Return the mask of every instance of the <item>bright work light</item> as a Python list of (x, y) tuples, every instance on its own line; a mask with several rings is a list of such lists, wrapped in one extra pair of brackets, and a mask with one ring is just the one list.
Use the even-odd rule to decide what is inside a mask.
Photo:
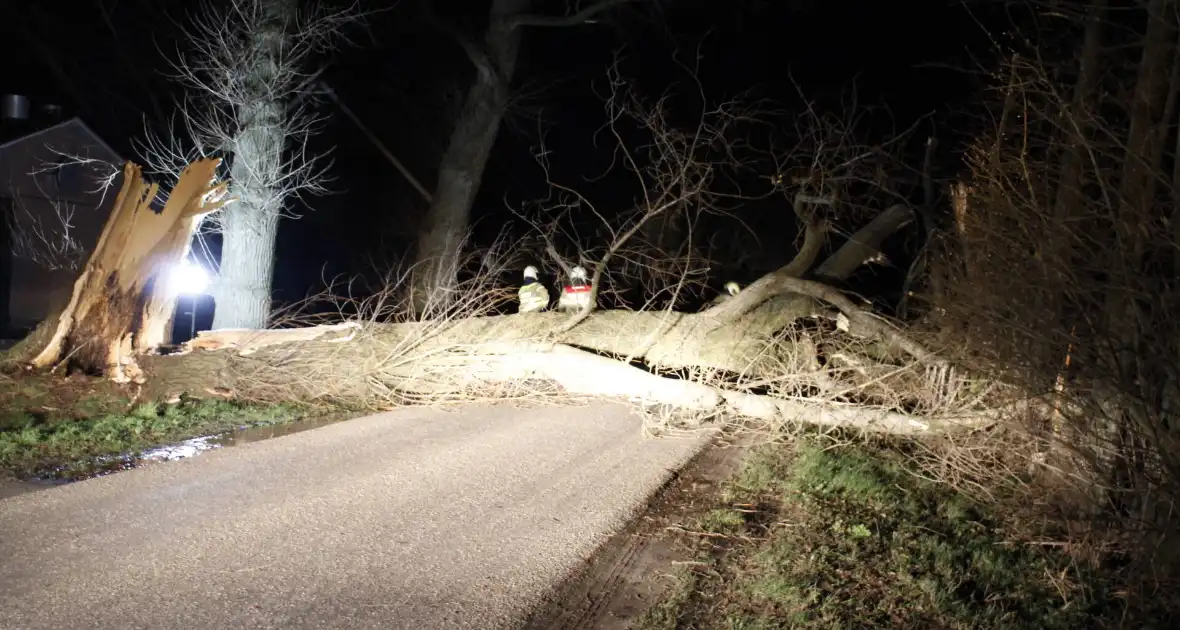
[(188, 295), (192, 296), (204, 294), (209, 284), (209, 277), (207, 272), (199, 265), (188, 259), (184, 259), (171, 270), (170, 282), (180, 295)]

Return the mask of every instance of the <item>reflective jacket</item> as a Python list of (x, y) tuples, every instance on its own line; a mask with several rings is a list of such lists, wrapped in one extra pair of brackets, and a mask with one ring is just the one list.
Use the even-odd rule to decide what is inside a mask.
[(518, 291), (519, 303), (519, 312), (523, 313), (528, 312), (535, 312), (543, 310), (547, 308), (549, 304), (549, 293), (545, 286), (540, 282), (534, 281), (520, 287)]
[(558, 302), (558, 308), (564, 311), (581, 310), (590, 303), (590, 285), (582, 284), (577, 285), (567, 285), (563, 287)]

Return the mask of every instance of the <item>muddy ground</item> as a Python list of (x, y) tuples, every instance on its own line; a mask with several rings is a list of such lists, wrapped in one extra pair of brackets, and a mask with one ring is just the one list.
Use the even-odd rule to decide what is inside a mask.
[(676, 532), (688, 528), (693, 520), (710, 508), (720, 485), (737, 473), (753, 442), (728, 436), (718, 436), (652, 498), (648, 510), (604, 544), (585, 566), (557, 589), (547, 607), (543, 608), (524, 626), (524, 630), (622, 630), (634, 627), (652, 607), (658, 605), (676, 586), (675, 578), (669, 571), (695, 563), (693, 550), (682, 543)]

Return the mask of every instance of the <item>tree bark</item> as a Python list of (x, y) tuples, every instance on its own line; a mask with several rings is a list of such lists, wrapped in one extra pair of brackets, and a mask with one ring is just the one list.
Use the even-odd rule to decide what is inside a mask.
[[(271, 309), (271, 289), (275, 249), (279, 220), (279, 214), (262, 206), (228, 213), (222, 218), (223, 236), (218, 283), (214, 290), (215, 312), (213, 329), (261, 329), (267, 326)], [(246, 192), (239, 187), (238, 192)]]
[[(907, 435), (975, 428), (999, 422), (1003, 411), (952, 408), (921, 416), (882, 406), (858, 406), (822, 398), (784, 398), (752, 393), (745, 387), (727, 387), (724, 378), (669, 379), (657, 372), (679, 366), (692, 368), (696, 374), (723, 373), (772, 378), (794, 377), (820, 388), (830, 385), (826, 372), (793, 371), (783, 356), (816, 349), (801, 341), (784, 340), (777, 352), (761, 334), (813, 312), (811, 299), (782, 295), (725, 325), (709, 314), (607, 311), (592, 313), (580, 327), (547, 338), (547, 333), (561, 331), (566, 315), (543, 313), (465, 319), (448, 324), (425, 322), (367, 326), (344, 337), (322, 338), (339, 330), (308, 331), (308, 341), (260, 346), (245, 339), (225, 344), (247, 352), (198, 352), (185, 356), (151, 356), (153, 395), (214, 393), (247, 399), (329, 401), (370, 408), (414, 402), (450, 402), (494, 397), (508, 387), (520, 392), (547, 391), (566, 396), (608, 396), (648, 404), (664, 404), (695, 415), (727, 414), (768, 421), (790, 421)], [(658, 371), (646, 371), (607, 355), (630, 355)], [(209, 341), (224, 335), (214, 330)]]
[(274, 256), (279, 221), (284, 200), (283, 193), (273, 182), (281, 181), (284, 167), (286, 104), (275, 98), (267, 88), (279, 82), (281, 56), (289, 38), (287, 30), (295, 16), (296, 7), (293, 0), (265, 0), (263, 7), (267, 17), (248, 46), (255, 65), (241, 69), (240, 89), (250, 95), (249, 105), (237, 111), (239, 131), (232, 143), (231, 173), (233, 193), (239, 200), (222, 215), (222, 246), (219, 277), (212, 290), (215, 303), (214, 328), (265, 328), (270, 314)]
[(857, 231), (837, 253), (827, 259), (816, 271), (816, 276), (823, 279), (844, 279), (851, 275), (853, 271), (878, 254), (885, 240), (914, 219), (914, 213), (907, 207), (899, 204), (889, 207), (871, 222)]

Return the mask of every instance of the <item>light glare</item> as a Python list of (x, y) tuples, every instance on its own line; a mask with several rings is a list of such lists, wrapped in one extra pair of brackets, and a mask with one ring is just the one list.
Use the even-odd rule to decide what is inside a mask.
[(206, 271), (199, 265), (188, 259), (184, 259), (172, 269), (170, 280), (172, 285), (180, 295), (199, 295), (204, 294), (209, 284), (209, 277)]

